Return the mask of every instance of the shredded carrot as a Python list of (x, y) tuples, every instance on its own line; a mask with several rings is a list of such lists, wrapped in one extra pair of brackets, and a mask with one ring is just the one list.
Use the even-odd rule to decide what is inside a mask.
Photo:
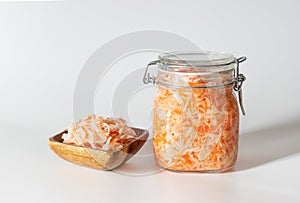
[[(235, 162), (237, 157), (239, 117), (237, 106), (236, 99), (232, 91), (232, 86), (213, 88), (175, 88), (159, 85), (158, 91), (155, 98), (154, 103), (153, 134), (153, 148), (156, 161), (164, 168), (175, 170), (192, 171), (198, 171), (221, 170), (231, 167)], [(191, 87), (207, 84), (196, 76), (189, 76), (186, 83)]]
[(91, 148), (104, 150), (113, 149), (120, 149), (134, 140), (137, 135), (134, 130), (129, 127), (124, 119), (120, 118), (104, 118), (100, 116), (96, 115), (91, 115), (84, 119), (83, 119), (76, 123), (71, 123), (67, 133), (63, 134), (62, 138), (64, 143), (69, 144)]

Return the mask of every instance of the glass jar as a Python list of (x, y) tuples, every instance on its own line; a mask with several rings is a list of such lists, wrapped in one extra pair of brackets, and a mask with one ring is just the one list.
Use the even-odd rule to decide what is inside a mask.
[[(244, 115), (244, 110), (241, 101), (241, 88), (242, 84), (245, 79), (244, 75), (239, 73), (239, 63), (244, 61), (247, 57), (236, 58), (230, 54), (214, 52), (194, 52), (192, 53), (169, 53), (160, 55), (158, 60), (149, 63), (144, 78), (144, 84), (151, 82), (158, 86), (158, 90), (154, 100), (153, 129), (153, 144), (154, 156), (157, 163), (162, 168), (179, 171), (220, 172), (230, 169), (236, 162), (238, 150), (239, 120), (239, 112), (237, 100), (233, 90), (238, 90), (241, 109)], [(148, 70), (151, 65), (158, 65), (157, 77), (151, 76)]]

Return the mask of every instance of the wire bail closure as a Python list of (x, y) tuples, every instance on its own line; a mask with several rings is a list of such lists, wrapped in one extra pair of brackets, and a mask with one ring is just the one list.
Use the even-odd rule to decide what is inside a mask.
[(242, 87), (243, 84), (246, 79), (246, 78), (243, 74), (239, 72), (239, 64), (243, 62), (247, 59), (244, 55), (243, 57), (241, 57), (237, 58), (235, 62), (236, 64), (235, 78), (234, 85), (233, 89), (237, 92), (238, 92), (238, 96), (240, 108), (242, 113), (244, 116), (246, 115), (245, 110), (243, 104)]
[[(245, 110), (243, 105), (243, 101), (242, 86), (246, 78), (239, 70), (239, 64), (243, 62), (247, 59), (244, 55), (243, 57), (240, 57), (235, 60), (234, 63), (236, 63), (236, 70), (233, 72), (235, 72), (234, 81), (233, 80), (234, 85), (233, 89), (237, 92), (238, 92), (238, 96), (239, 104), (241, 111), (244, 116), (246, 115)], [(159, 60), (154, 60), (156, 61), (152, 61), (147, 65), (143, 79), (144, 84), (147, 84), (152, 83), (153, 85), (157, 84), (157, 82), (156, 77), (152, 75), (148, 72), (150, 67), (150, 66), (157, 65), (159, 62)]]
[(151, 76), (149, 72), (148, 74), (149, 67), (155, 65), (157, 65), (159, 62), (159, 60), (154, 60), (156, 61), (152, 61), (147, 65), (143, 79), (144, 84), (153, 83), (155, 86), (156, 82), (156, 78), (155, 76)]

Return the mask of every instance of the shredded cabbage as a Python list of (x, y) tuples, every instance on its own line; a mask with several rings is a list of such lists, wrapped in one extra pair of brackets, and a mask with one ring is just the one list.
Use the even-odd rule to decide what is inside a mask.
[[(159, 85), (158, 91), (155, 98), (154, 103), (153, 132), (153, 148), (156, 161), (164, 168), (175, 170), (192, 171), (199, 171), (220, 170), (229, 168), (235, 163), (237, 155), (238, 143), (238, 134), (239, 116), (237, 106), (236, 99), (232, 91), (232, 86), (224, 87), (201, 89), (203, 88), (176, 88)], [(188, 85), (192, 87), (200, 85), (207, 85), (207, 83), (196, 76), (190, 76), (185, 78)], [(171, 77), (167, 74), (166, 77)]]
[(62, 139), (63, 137), (63, 143), (76, 145), (77, 146), (81, 146), (91, 148), (104, 150), (115, 149), (120, 149), (134, 140), (137, 135), (134, 130), (129, 127), (124, 119), (120, 118), (104, 118), (100, 116), (96, 115), (91, 115), (84, 119), (83, 119), (76, 123), (72, 122), (69, 128), (67, 133), (63, 134)]

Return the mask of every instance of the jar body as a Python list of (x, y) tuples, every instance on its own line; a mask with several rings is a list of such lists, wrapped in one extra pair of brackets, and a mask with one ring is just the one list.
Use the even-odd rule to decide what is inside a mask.
[[(200, 75), (186, 75), (182, 76), (176, 75), (173, 77), (165, 73), (161, 73), (160, 80), (172, 82), (184, 81), (190, 87), (185, 87), (173, 85), (165, 85), (159, 84), (157, 93), (154, 102), (153, 129), (153, 147), (155, 160), (162, 168), (179, 171), (221, 172), (230, 168), (236, 163), (238, 150), (239, 116), (238, 106), (236, 98), (233, 92), (233, 84), (223, 85), (221, 84), (229, 84), (225, 81), (231, 81), (233, 76), (232, 70), (213, 79), (206, 80)], [(198, 88), (200, 83), (205, 88)]]

